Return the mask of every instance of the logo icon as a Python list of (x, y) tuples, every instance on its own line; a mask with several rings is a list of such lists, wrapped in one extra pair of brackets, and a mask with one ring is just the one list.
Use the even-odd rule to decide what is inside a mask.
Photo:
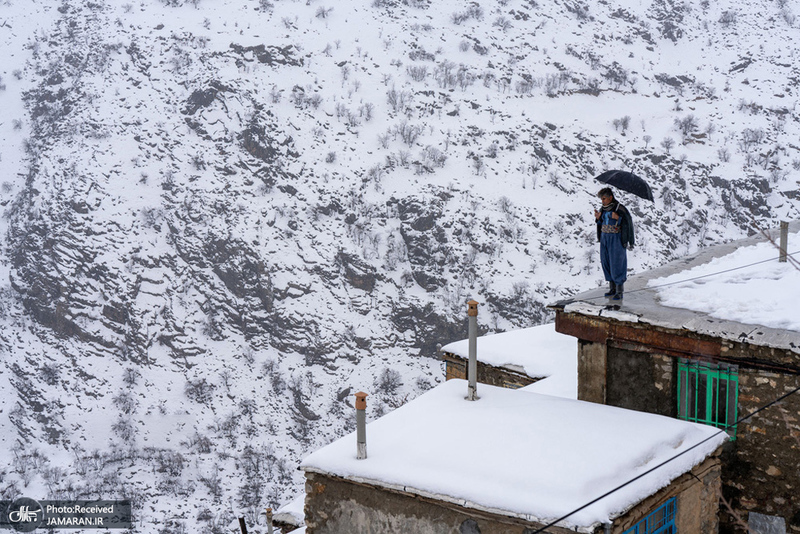
[(40, 503), (33, 499), (23, 497), (14, 501), (8, 508), (7, 515), (9, 521), (14, 529), (19, 532), (31, 532), (40, 526), (44, 523), (44, 511)]
[(32, 522), (37, 520), (37, 515), (41, 512), (40, 508), (36, 510), (30, 510), (30, 506), (20, 506), (19, 510), (15, 510), (9, 513), (9, 517), (11, 522)]

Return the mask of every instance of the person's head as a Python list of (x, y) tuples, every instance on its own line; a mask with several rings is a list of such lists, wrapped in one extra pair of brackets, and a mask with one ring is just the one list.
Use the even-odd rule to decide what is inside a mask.
[(598, 192), (597, 195), (601, 200), (603, 206), (610, 204), (614, 199), (614, 197), (612, 189), (608, 187), (605, 187)]

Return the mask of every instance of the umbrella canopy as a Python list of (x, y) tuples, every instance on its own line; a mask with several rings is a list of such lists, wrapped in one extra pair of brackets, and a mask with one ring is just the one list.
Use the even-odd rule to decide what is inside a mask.
[(651, 188), (643, 179), (636, 175), (627, 171), (609, 170), (594, 178), (596, 180), (605, 183), (616, 188), (636, 195), (644, 199), (652, 201), (654, 200)]

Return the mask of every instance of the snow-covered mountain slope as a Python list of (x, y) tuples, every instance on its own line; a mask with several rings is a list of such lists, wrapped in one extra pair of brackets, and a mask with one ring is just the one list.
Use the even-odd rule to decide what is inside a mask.
[(660, 0), (598, 2), (359, 0), (353, 2), (241, 0), (75, 0), (0, 1), (0, 124), (2, 261), (0, 265), (0, 429), (0, 496), (133, 497), (142, 533), (227, 528), (234, 515), (247, 513), (251, 525), (265, 504), (278, 505), (301, 491), (298, 458), (352, 428), (350, 392), (369, 391), (371, 417), (389, 410), (443, 379), (435, 345), (465, 337), (465, 300), (481, 301), (480, 323), (487, 332), (545, 323), (547, 303), (601, 282), (592, 214), (598, 184), (591, 178), (611, 167), (633, 170), (651, 182), (655, 204), (621, 194), (636, 219), (638, 245), (628, 259), (637, 272), (711, 243), (738, 237), (783, 218), (798, 218), (798, 64), (794, 42), (798, 26), (791, 3), (767, 0), (730, 3)]

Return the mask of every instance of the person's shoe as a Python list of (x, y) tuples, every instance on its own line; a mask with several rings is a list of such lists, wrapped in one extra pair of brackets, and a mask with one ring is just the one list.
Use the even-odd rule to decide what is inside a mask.
[(616, 294), (617, 290), (617, 288), (616, 284), (612, 281), (613, 282), (609, 282), (609, 290), (603, 295), (606, 297), (612, 296)]
[(624, 284), (620, 284), (616, 286), (616, 292), (612, 298), (612, 300), (622, 300), (623, 298), (624, 288)]

